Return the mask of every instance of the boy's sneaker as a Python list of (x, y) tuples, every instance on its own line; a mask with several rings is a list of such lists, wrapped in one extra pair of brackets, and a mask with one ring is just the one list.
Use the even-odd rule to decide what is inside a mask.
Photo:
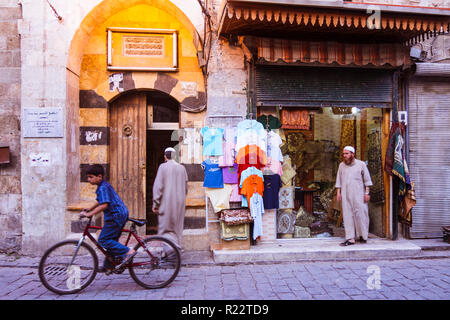
[(122, 261), (116, 268), (117, 269), (119, 269), (125, 266), (137, 253), (137, 251), (136, 251), (132, 254), (126, 254)]

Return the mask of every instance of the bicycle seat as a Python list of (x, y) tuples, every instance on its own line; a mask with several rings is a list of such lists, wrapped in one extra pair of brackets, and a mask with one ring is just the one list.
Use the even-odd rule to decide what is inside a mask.
[(138, 226), (140, 227), (146, 224), (146, 220), (138, 220), (130, 218), (127, 219), (127, 220), (132, 222)]

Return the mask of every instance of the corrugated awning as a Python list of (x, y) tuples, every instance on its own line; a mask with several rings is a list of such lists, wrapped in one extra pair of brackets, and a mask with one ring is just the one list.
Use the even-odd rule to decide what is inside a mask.
[(271, 38), (250, 37), (246, 37), (245, 43), (257, 52), (257, 61), (274, 63), (278, 62), (291, 63), (313, 63), (366, 66), (388, 66), (397, 67), (410, 65), (409, 49), (405, 46), (393, 43), (381, 44), (367, 44), (343, 43), (331, 41), (323, 41), (319, 42), (291, 40)]
[(227, 1), (224, 5), (220, 22), (219, 33), (224, 36), (233, 35), (278, 36), (302, 38), (309, 35), (316, 39), (321, 36), (328, 37), (337, 35), (358, 41), (355, 37), (369, 37), (373, 40), (380, 40), (387, 39), (391, 42), (404, 42), (414, 43), (429, 35), (436, 33), (448, 33), (450, 29), (450, 18), (447, 11), (442, 15), (423, 15), (415, 13), (389, 12), (381, 12), (378, 28), (374, 28), (368, 20), (370, 15), (364, 10), (348, 10), (332, 8), (279, 5), (272, 3), (256, 3)]

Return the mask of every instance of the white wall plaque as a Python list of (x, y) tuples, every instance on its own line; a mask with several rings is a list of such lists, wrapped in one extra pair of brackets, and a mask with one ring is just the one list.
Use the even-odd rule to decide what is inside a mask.
[(24, 119), (23, 123), (24, 137), (27, 138), (58, 138), (63, 137), (63, 112), (62, 108), (24, 108)]

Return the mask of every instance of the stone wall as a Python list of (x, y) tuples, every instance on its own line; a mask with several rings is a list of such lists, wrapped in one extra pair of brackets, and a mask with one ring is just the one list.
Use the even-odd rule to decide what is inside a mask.
[(211, 55), (209, 60), (207, 81), (208, 91), (208, 111), (207, 109), (208, 116), (217, 115), (240, 115), (245, 117), (247, 112), (247, 72), (245, 64), (245, 58), (243, 50), (239, 45), (231, 44), (225, 39), (217, 37), (219, 11), (222, 1), (218, 0), (208, 1), (212, 19), (213, 30), (212, 31), (212, 42)]
[(21, 70), (21, 66), (20, 39), (18, 31), (18, 21), (22, 15), (21, 9), (16, 0), (0, 0), (0, 7), (0, 101), (0, 146), (9, 146), (11, 155), (11, 163), (0, 165), (0, 252), (10, 252), (19, 251), (21, 247), (21, 232), (22, 228), (21, 209), (21, 204), (22, 198), (21, 194), (20, 163), (20, 96), (21, 82), (20, 78)]

